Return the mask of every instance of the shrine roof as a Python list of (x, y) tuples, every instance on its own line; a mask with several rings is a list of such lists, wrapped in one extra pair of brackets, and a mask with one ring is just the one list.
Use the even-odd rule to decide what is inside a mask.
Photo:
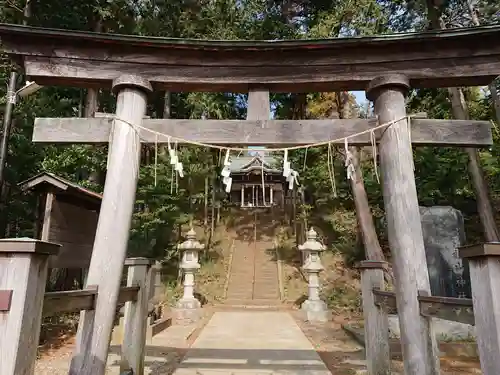
[(234, 158), (231, 161), (230, 169), (232, 173), (245, 173), (249, 172), (253, 170), (262, 170), (262, 163), (263, 161), (264, 171), (268, 173), (281, 173), (281, 169), (277, 165), (279, 160), (275, 157), (270, 155), (266, 155), (263, 157), (260, 155), (256, 155), (252, 156), (242, 156)]
[(252, 86), (263, 86), (274, 92), (302, 92), (352, 90), (363, 90), (371, 80), (378, 76), (396, 73), (408, 75), (412, 87), (442, 87), (486, 85), (500, 74), (500, 25), (432, 31), (420, 33), (404, 33), (365, 37), (287, 40), (201, 40), (101, 33), (42, 28), (22, 25), (0, 24), (0, 37), (4, 50), (25, 69), (27, 75), (41, 85), (62, 85), (82, 87), (110, 87), (112, 81), (121, 74), (138, 74), (149, 80), (155, 87), (172, 91), (200, 91), (245, 92)]
[(102, 199), (102, 195), (63, 178), (52, 173), (48, 172), (42, 172), (26, 180), (19, 183), (21, 190), (28, 191), (44, 192), (51, 191), (58, 195), (70, 196), (77, 199), (76, 200), (84, 202), (87, 207), (90, 202), (91, 206), (88, 208), (99, 209)]

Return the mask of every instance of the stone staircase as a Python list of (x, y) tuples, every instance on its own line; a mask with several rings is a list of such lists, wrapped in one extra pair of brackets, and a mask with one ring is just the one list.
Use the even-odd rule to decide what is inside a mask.
[(233, 254), (226, 297), (225, 305), (236, 306), (248, 308), (275, 308), (281, 305), (278, 270), (274, 248), (274, 233), (276, 225), (272, 218), (271, 212), (264, 210), (254, 210), (250, 211), (242, 211), (241, 216), (246, 215), (246, 220), (241, 220), (247, 223), (244, 236), (238, 236), (238, 229), (234, 243)]

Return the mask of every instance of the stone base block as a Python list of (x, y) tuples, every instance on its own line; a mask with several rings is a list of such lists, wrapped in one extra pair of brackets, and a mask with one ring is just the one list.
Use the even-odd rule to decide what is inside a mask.
[(301, 307), (302, 312), (303, 310), (305, 320), (311, 322), (327, 322), (330, 317), (330, 313), (325, 303), (322, 300), (314, 301), (305, 300)]
[(195, 323), (201, 319), (203, 315), (201, 308), (192, 308), (186, 309), (180, 308), (176, 308), (172, 310), (175, 324), (178, 325), (187, 325)]
[(200, 301), (195, 298), (191, 298), (193, 299), (182, 299), (177, 302), (176, 308), (178, 309), (185, 310), (194, 309), (198, 309), (202, 306), (201, 305)]

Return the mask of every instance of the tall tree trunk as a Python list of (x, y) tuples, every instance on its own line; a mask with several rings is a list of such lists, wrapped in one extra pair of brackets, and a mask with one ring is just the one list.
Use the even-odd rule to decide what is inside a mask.
[(205, 231), (208, 224), (208, 204), (209, 184), (209, 179), (207, 175), (205, 178), (204, 203), (204, 223)]
[[(88, 88), (87, 93), (85, 98), (84, 109), (84, 116), (87, 118), (94, 117), (95, 112), (97, 112), (99, 107), (98, 98), (98, 90), (93, 88)], [(105, 170), (97, 169), (91, 172), (88, 179), (92, 182), (96, 184), (103, 185), (105, 180)], [(97, 19), (94, 28), (94, 32), (102, 32), (102, 21), (99, 19)], [(90, 146), (91, 148), (96, 147), (94, 146)]]
[(25, 5), (23, 11), (23, 16), (24, 18), (22, 23), (24, 24), (22, 25), (28, 25), (29, 21), (31, 17), (31, 0), (26, 0)]
[[(210, 232), (210, 236), (209, 245), (210, 245), (213, 239), (215, 228), (215, 222), (216, 218), (215, 217), (215, 210), (216, 192), (216, 188), (215, 186), (216, 182), (216, 178), (215, 174), (213, 174), (211, 179), (212, 185), (212, 192), (211, 211), (211, 215)], [(219, 209), (220, 204), (217, 208)]]
[[(466, 152), (469, 158), (468, 168), (474, 189), (477, 201), (477, 208), (482, 225), (486, 241), (491, 242), (495, 242), (499, 241), (499, 235), (495, 220), (495, 218), (490, 199), (488, 186), (486, 182), (480, 162), (477, 149), (473, 148), (465, 148)], [(462, 90), (458, 88), (449, 88), (450, 99), (452, 103), (452, 113), (454, 118), (463, 120), (470, 119)]]
[(496, 84), (496, 80), (489, 85), (490, 92), (492, 97), (492, 99), (494, 106), (495, 115), (497, 124), (500, 125), (500, 97), (497, 88)]
[[(479, 215), (486, 241), (491, 242), (496, 242), (500, 239), (491, 202), (489, 196), (489, 191), (480, 162), (478, 153), (475, 148), (465, 148), (466, 152), (469, 158), (468, 168), (472, 181), (477, 201), (477, 207)], [(452, 106), (452, 114), (455, 119), (465, 120), (470, 119), (463, 92), (460, 88), (453, 87), (448, 89)], [(442, 18), (442, 7), (434, 0), (427, 0), (428, 15), (429, 23), (432, 29), (445, 29), (446, 27)], [(473, 23), (478, 27), (479, 21), (472, 6), (468, 3)]]
[(163, 117), (164, 119), (168, 119), (171, 118), (171, 93), (167, 91), (166, 91), (164, 95)]
[(385, 256), (380, 245), (376, 231), (367, 195), (364, 184), (363, 175), (359, 161), (360, 161), (360, 157), (359, 150), (355, 147), (350, 147), (350, 151), (353, 157), (352, 158), (355, 170), (354, 177), (350, 182), (355, 204), (357, 218), (360, 230), (361, 237), (365, 250), (366, 259), (372, 260), (385, 261)]
[[(366, 259), (371, 260), (385, 261), (385, 256), (380, 245), (376, 231), (364, 183), (363, 175), (360, 163), (360, 150), (356, 147), (350, 147), (349, 150), (352, 155), (352, 159), (355, 170), (354, 177), (350, 182), (356, 209), (356, 214), (359, 228), (362, 240), (364, 246)], [(338, 112), (339, 118), (351, 118), (351, 113), (349, 106), (349, 96), (347, 92), (337, 93), (338, 101)]]
[[(494, 106), (495, 115), (497, 124), (500, 124), (500, 96), (498, 95), (497, 84), (496, 80), (492, 81), (488, 87), (489, 88)], [(474, 26), (480, 26), (479, 16), (477, 10), (473, 4), (471, 0), (468, 0), (467, 3), (472, 22)]]

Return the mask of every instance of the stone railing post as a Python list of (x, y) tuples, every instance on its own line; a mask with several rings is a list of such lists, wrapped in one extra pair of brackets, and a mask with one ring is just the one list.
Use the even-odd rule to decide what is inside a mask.
[(387, 263), (379, 261), (363, 261), (358, 265), (361, 272), (362, 302), (364, 320), (365, 346), (367, 363), (368, 375), (391, 375), (390, 366), (391, 362), (389, 344), (388, 316), (386, 311), (375, 304), (375, 296), (372, 289), (376, 288), (381, 290), (385, 290), (384, 279), (384, 269)]
[(154, 307), (154, 317), (157, 319), (161, 318), (163, 313), (161, 305), (159, 304), (163, 299), (165, 292), (165, 287), (162, 280), (162, 265), (160, 261), (156, 261), (152, 267), (151, 283), (150, 292), (150, 300)]
[(24, 239), (0, 239), (0, 370), (1, 375), (33, 375), (40, 332), (45, 288), (48, 270), (49, 255), (57, 255), (60, 245), (28, 238)]
[(139, 288), (136, 301), (129, 301), (125, 303), (124, 324), (124, 334), (121, 354), (120, 373), (128, 370), (132, 370), (134, 375), (143, 375), (144, 371), (145, 350), (148, 315), (148, 303), (150, 295), (151, 281), (153, 270), (151, 266), (153, 261), (146, 258), (129, 258), (125, 260), (125, 266), (128, 266), (127, 282), (127, 286), (138, 286)]
[(305, 312), (307, 320), (312, 322), (315, 321), (323, 322), (328, 320), (328, 310), (325, 302), (320, 299), (319, 294), (320, 284), (319, 277), (319, 273), (324, 269), (321, 263), (320, 253), (326, 249), (321, 243), (317, 241), (317, 234), (312, 227), (307, 234), (307, 239), (305, 243), (297, 247), (304, 255), (305, 263), (303, 266), (304, 271), (308, 274), (308, 299), (302, 304), (301, 308)]
[(204, 245), (200, 243), (196, 240), (196, 233), (192, 228), (187, 234), (187, 240), (179, 245), (179, 249), (182, 253), (182, 259), (180, 267), (183, 271), (184, 275), (184, 279), (183, 283), (184, 289), (182, 298), (177, 303), (176, 308), (177, 306), (178, 317), (190, 320), (196, 320), (198, 317), (199, 309), (201, 305), (200, 301), (194, 297), (194, 291), (195, 280), (194, 273), (200, 268), (198, 252), (204, 249)]
[(483, 244), (461, 247), (459, 251), (461, 257), (468, 259), (469, 263), (473, 305), (477, 342), (479, 351), (482, 373), (485, 375), (495, 375), (500, 374), (500, 243), (487, 243)]

